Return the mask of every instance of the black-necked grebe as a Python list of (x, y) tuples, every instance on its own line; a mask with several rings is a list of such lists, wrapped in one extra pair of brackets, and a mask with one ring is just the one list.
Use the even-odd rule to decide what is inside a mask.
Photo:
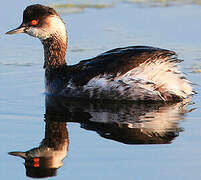
[(56, 11), (52, 8), (37, 4), (26, 7), (24, 11), (22, 24), (17, 28), (6, 33), (9, 34), (25, 33), (40, 39), (44, 47), (44, 52), (45, 60), (44, 65), (45, 71), (46, 87), (47, 93), (71, 97), (76, 97), (98, 99), (121, 100), (153, 100), (172, 101), (181, 100), (189, 97), (193, 92), (191, 84), (178, 69), (176, 65), (180, 61), (177, 57), (175, 52), (169, 50), (146, 46), (132, 46), (121, 48), (117, 48), (103, 53), (91, 59), (84, 60), (75, 65), (68, 66), (65, 60), (67, 45), (67, 35), (64, 23)]

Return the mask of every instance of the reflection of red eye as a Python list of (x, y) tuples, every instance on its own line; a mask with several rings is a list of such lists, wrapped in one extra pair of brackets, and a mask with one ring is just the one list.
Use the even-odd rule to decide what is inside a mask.
[(30, 23), (31, 25), (36, 26), (38, 23), (38, 21), (36, 20), (32, 20)]
[(33, 158), (34, 163), (35, 162), (39, 162), (40, 159), (38, 158)]
[(35, 167), (39, 167), (40, 166), (39, 163), (34, 163), (33, 166)]

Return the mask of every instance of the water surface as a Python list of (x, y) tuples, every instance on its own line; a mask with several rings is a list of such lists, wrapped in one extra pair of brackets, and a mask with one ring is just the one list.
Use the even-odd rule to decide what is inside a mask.
[[(185, 60), (181, 65), (181, 69), (186, 73), (189, 79), (195, 83), (194, 87), (198, 94), (192, 98), (193, 105), (179, 104), (139, 104), (125, 104), (115, 102), (113, 106), (109, 102), (101, 103), (76, 102), (78, 100), (63, 100), (45, 97), (43, 81), (44, 72), (42, 68), (43, 62), (43, 53), (40, 41), (25, 35), (7, 36), (3, 33), (17, 26), (21, 23), (23, 9), (29, 4), (38, 3), (56, 6), (67, 3), (63, 1), (26, 1), (14, 2), (10, 0), (2, 3), (1, 17), (5, 17), (0, 28), (1, 35), (0, 47), (1, 51), (0, 62), (0, 79), (1, 83), (0, 110), (0, 138), (1, 142), (0, 157), (1, 162), (0, 175), (1, 179), (30, 179), (26, 175), (26, 166), (31, 165), (32, 161), (28, 161), (24, 166), (24, 160), (7, 154), (12, 151), (27, 151), (32, 149), (44, 152), (48, 146), (51, 150), (50, 156), (43, 156), (41, 162), (48, 162), (45, 167), (53, 166), (52, 175), (56, 175), (51, 179), (166, 179), (200, 179), (201, 156), (200, 129), (201, 125), (200, 120), (200, 94), (201, 74), (194, 69), (200, 69), (201, 61), (201, 44), (200, 27), (201, 7), (197, 1), (179, 1), (175, 4), (171, 1), (162, 1), (169, 4), (165, 6), (153, 0), (151, 5), (148, 1), (114, 1), (79, 1), (71, 1), (70, 4), (89, 4), (77, 12), (61, 7), (56, 8), (66, 23), (69, 37), (69, 47), (67, 55), (67, 64), (74, 64), (83, 59), (91, 57), (112, 48), (131, 45), (150, 45), (169, 49), (177, 51), (179, 57)], [(96, 4), (108, 5), (102, 8), (97, 8)], [(29, 169), (28, 176), (36, 172)], [(58, 150), (55, 155), (51, 148)], [(59, 141), (56, 137), (54, 133), (61, 137)], [(37, 158), (34, 165), (37, 166)]]

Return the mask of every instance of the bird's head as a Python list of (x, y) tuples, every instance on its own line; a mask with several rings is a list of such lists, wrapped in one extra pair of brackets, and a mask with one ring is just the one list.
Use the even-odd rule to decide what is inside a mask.
[(54, 9), (49, 7), (38, 4), (33, 5), (29, 6), (24, 10), (23, 17), (23, 21), (21, 25), (17, 28), (7, 32), (6, 34), (12, 34), (25, 33), (38, 38), (41, 40), (45, 40), (45, 39), (49, 38), (55, 34), (59, 34), (62, 38), (66, 38), (66, 30), (65, 25), (60, 17)]

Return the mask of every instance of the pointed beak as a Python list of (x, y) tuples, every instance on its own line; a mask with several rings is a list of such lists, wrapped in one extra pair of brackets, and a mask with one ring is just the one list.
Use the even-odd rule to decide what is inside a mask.
[(22, 158), (25, 159), (26, 157), (26, 153), (24, 152), (8, 152), (9, 155), (17, 156)]
[(21, 25), (17, 28), (9, 31), (4, 34), (9, 34), (10, 35), (15, 34), (24, 33), (26, 28), (27, 27), (23, 24)]

